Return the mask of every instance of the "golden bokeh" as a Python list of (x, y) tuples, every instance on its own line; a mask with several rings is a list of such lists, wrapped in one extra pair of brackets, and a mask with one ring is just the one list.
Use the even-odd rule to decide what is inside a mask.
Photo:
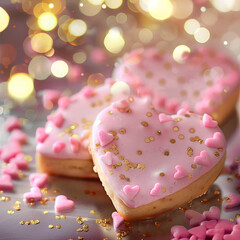
[(85, 34), (87, 30), (87, 26), (85, 22), (82, 20), (80, 19), (76, 19), (74, 20), (69, 24), (68, 29), (70, 33), (74, 36), (79, 37)]
[(57, 25), (57, 18), (53, 13), (49, 12), (45, 12), (41, 14), (38, 18), (38, 25), (42, 30), (46, 31), (50, 31), (54, 29)]
[(4, 31), (7, 27), (9, 23), (9, 19), (10, 19), (8, 14), (1, 6), (0, 9), (0, 32)]
[(93, 87), (97, 87), (103, 84), (104, 84), (105, 79), (106, 79), (104, 75), (101, 73), (96, 73), (89, 75), (89, 76), (87, 80), (87, 83), (88, 85)]
[(41, 53), (45, 53), (51, 50), (53, 44), (53, 40), (50, 36), (49, 34), (45, 33), (38, 33), (34, 35), (33, 36), (31, 39), (31, 43), (32, 49), (36, 52)]
[(173, 52), (173, 58), (176, 62), (181, 63), (179, 64), (185, 63), (187, 56), (190, 52), (191, 51), (189, 47), (185, 45), (180, 45), (176, 47)]
[(62, 60), (58, 60), (54, 62), (51, 66), (51, 71), (54, 76), (58, 78), (62, 78), (66, 76), (68, 74), (69, 70), (68, 64), (64, 61)]

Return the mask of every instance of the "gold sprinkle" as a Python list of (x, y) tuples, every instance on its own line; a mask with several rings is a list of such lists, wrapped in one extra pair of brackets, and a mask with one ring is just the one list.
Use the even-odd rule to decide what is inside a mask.
[(35, 219), (35, 225), (40, 223), (41, 222), (37, 219), (36, 221)]
[(121, 166), (122, 164), (122, 162), (117, 162), (117, 166)]
[(80, 236), (78, 236), (78, 240), (83, 240), (84, 238)]
[(121, 160), (124, 160), (124, 155), (123, 157), (122, 155), (118, 157), (120, 161)]
[(153, 77), (153, 73), (149, 71), (150, 72), (146, 72), (146, 77), (148, 78), (152, 78)]
[(180, 78), (179, 76), (177, 80), (178, 82), (179, 83), (183, 83), (184, 81), (184, 77), (180, 76)]
[(182, 96), (186, 96), (187, 95), (187, 91), (185, 90), (181, 90), (180, 95)]
[(151, 135), (149, 139), (152, 141), (154, 141), (156, 139), (152, 136)]
[(166, 173), (162, 172), (159, 174), (161, 177), (165, 176), (165, 174)]
[(190, 115), (188, 114), (184, 114), (185, 117), (190, 118)]
[(57, 215), (56, 214), (55, 219), (59, 220), (57, 219), (60, 219), (60, 215)]
[(26, 225), (30, 225), (32, 223), (30, 221), (26, 221), (25, 224)]
[(166, 79), (163, 78), (159, 79), (159, 83), (160, 85), (164, 85), (165, 84), (165, 80)]
[(108, 114), (112, 115), (113, 113), (113, 111), (111, 110), (107, 112), (109, 113)]
[(228, 219), (232, 222), (234, 222), (236, 220), (233, 218)]
[(30, 220), (31, 224), (35, 225), (35, 220)]
[(61, 229), (61, 225), (57, 224), (59, 225), (56, 225), (57, 230), (58, 229)]
[(192, 164), (191, 166), (194, 170), (195, 168), (196, 170), (197, 166), (196, 164)]
[(151, 112), (147, 112), (146, 115), (146, 116), (151, 117), (152, 115), (152, 113)]
[(148, 139), (147, 137), (145, 140), (146, 143), (149, 143), (150, 141), (149, 137)]
[(170, 70), (172, 66), (171, 63), (167, 62), (165, 64), (164, 62), (164, 67), (165, 69)]
[(155, 221), (154, 224), (155, 226), (160, 227), (161, 223), (160, 221)]
[(213, 84), (212, 80), (208, 80), (206, 83), (207, 86), (212, 86)]
[(27, 162), (31, 162), (33, 159), (34, 158), (30, 155), (25, 155), (24, 158)]
[(23, 220), (19, 222), (20, 225), (24, 225), (25, 223)]
[(177, 132), (178, 130), (179, 132), (179, 128), (176, 126), (174, 126), (173, 129), (173, 131)]
[(205, 198), (201, 200), (201, 203), (204, 204), (209, 200)]
[(44, 211), (42, 212), (44, 215), (48, 214), (48, 211)]
[(141, 150), (137, 150), (137, 154), (140, 155), (142, 155), (142, 151)]
[(214, 193), (214, 195), (220, 195), (222, 193), (218, 190), (215, 190)]
[(233, 180), (232, 178), (227, 178), (227, 182), (231, 183)]
[(121, 134), (125, 134), (126, 132), (126, 130), (122, 128), (122, 129), (119, 130), (120, 135)]
[(79, 228), (75, 231), (80, 232), (84, 231), (83, 230), (82, 228)]
[(200, 93), (197, 89), (196, 91), (194, 91), (193, 95), (196, 97), (198, 97)]
[(192, 174), (190, 174), (188, 175), (189, 179), (192, 179)]
[(221, 155), (217, 152), (216, 152), (213, 154), (217, 157), (219, 157)]
[(118, 135), (117, 134), (117, 132), (115, 131), (110, 131), (108, 132), (114, 136)]
[(64, 214), (60, 215), (61, 220), (62, 219), (66, 219), (66, 215), (62, 215)]
[(161, 130), (157, 131), (157, 135), (159, 135), (159, 136), (163, 133), (160, 131)]
[(150, 104), (149, 108), (151, 109), (155, 109), (154, 108), (153, 104)]
[(147, 127), (148, 127), (148, 123), (144, 121), (142, 121), (141, 124), (142, 126)]
[(55, 225), (52, 224), (48, 225), (49, 230), (50, 229), (53, 229), (55, 227), (53, 226)]
[(163, 194), (164, 193), (166, 192), (166, 188), (164, 187), (162, 187)]
[(14, 211), (12, 210), (8, 210), (7, 213), (10, 214), (14, 214)]
[(165, 156), (169, 156), (169, 151), (165, 151), (164, 154)]
[(223, 150), (223, 148), (218, 148), (218, 149), (221, 153)]
[(130, 97), (128, 98), (129, 102), (133, 102), (134, 100), (134, 98), (132, 97)]
[(194, 128), (190, 128), (189, 131), (191, 133), (195, 133), (195, 129)]
[(183, 119), (179, 117), (180, 118), (176, 118), (172, 120), (175, 122), (179, 122)]
[(182, 140), (183, 138), (184, 140), (184, 135), (181, 134), (177, 137)]
[(171, 139), (170, 141), (173, 145), (176, 141), (175, 139)]
[(109, 174), (112, 175), (113, 174), (113, 170), (109, 170)]
[(187, 152), (187, 153), (190, 158), (193, 154), (193, 149), (190, 147), (188, 147)]

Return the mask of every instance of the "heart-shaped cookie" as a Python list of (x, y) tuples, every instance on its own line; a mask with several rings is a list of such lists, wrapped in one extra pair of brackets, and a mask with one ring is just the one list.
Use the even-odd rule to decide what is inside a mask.
[(37, 162), (39, 171), (53, 174), (74, 177), (83, 177), (87, 178), (98, 177), (93, 171), (91, 156), (88, 151), (89, 140), (88, 139), (93, 123), (97, 114), (103, 109), (108, 106), (114, 101), (118, 100), (124, 96), (128, 95), (130, 90), (129, 86), (125, 83), (125, 88), (123, 88), (117, 93), (112, 93), (111, 89), (116, 85), (121, 84), (118, 82), (116, 83), (110, 79), (107, 79), (104, 85), (95, 88), (88, 86), (85, 87), (78, 93), (69, 98), (65, 97), (60, 98), (58, 102), (59, 108), (52, 114), (47, 117), (48, 121), (45, 126), (45, 128), (38, 128), (36, 132), (37, 150)]
[(161, 111), (173, 114), (180, 108), (184, 107), (200, 114), (207, 113), (211, 115), (220, 123), (231, 113), (235, 106), (238, 95), (238, 91), (240, 83), (240, 76), (238, 66), (228, 57), (221, 53), (205, 47), (191, 52), (186, 58), (185, 62), (179, 63), (175, 61), (171, 52), (166, 52), (156, 49), (137, 49), (124, 56), (116, 66), (113, 76), (115, 80), (125, 81), (132, 87), (139, 96), (152, 95), (154, 106)]
[[(226, 142), (223, 134), (218, 126), (211, 124), (207, 124), (200, 115), (181, 110), (181, 114), (165, 116), (154, 109), (149, 98), (137, 98), (130, 97), (127, 99), (128, 107), (123, 111), (118, 110), (112, 105), (99, 113), (93, 126), (91, 142), (91, 150), (96, 167), (100, 178), (107, 192), (120, 215), (129, 220), (154, 216), (176, 208), (203, 194), (220, 173), (224, 163)], [(107, 135), (108, 142), (103, 141)]]

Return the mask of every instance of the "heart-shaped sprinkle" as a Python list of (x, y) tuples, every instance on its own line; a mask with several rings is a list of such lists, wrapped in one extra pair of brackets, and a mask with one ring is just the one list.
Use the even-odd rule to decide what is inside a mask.
[(71, 137), (70, 136), (69, 141), (71, 149), (74, 153), (78, 153), (80, 151), (81, 145), (79, 140), (75, 138)]
[(3, 191), (8, 190), (13, 190), (14, 188), (14, 186), (11, 180), (11, 176), (6, 174), (5, 174), (1, 176), (0, 179), (0, 190), (5, 190)]
[(28, 168), (28, 163), (25, 158), (24, 154), (21, 153), (19, 154), (15, 157), (10, 160), (10, 164), (13, 163), (17, 165), (18, 169), (19, 169), (23, 170)]
[(124, 222), (124, 218), (120, 216), (117, 212), (113, 212), (112, 214), (113, 224), (114, 230), (117, 231), (120, 227), (123, 222)]
[(203, 115), (203, 119), (202, 122), (203, 120), (203, 124), (205, 127), (212, 128), (216, 128), (218, 124), (216, 120), (215, 122), (210, 115), (206, 114)]
[(48, 175), (44, 173), (32, 173), (31, 175), (30, 173), (29, 180), (32, 187), (37, 187), (42, 188), (47, 186), (48, 182)]
[(100, 161), (104, 162), (106, 165), (111, 166), (113, 163), (112, 156), (111, 152), (106, 152), (104, 155), (100, 156)]
[(9, 164), (8, 165), (8, 166), (4, 168), (2, 168), (2, 174), (6, 174), (11, 176), (12, 179), (17, 179), (19, 178), (18, 173), (18, 168), (16, 164), (15, 163), (11, 163)]
[(181, 179), (187, 176), (188, 176), (188, 172), (180, 165), (176, 165), (175, 168), (176, 172), (174, 174), (174, 179)]
[(240, 206), (240, 196), (233, 193), (229, 193), (227, 197), (230, 199), (227, 201), (227, 202), (224, 206), (225, 209), (229, 209)]
[(62, 109), (67, 109), (71, 102), (71, 101), (72, 100), (67, 97), (61, 97), (58, 101), (58, 106)]
[(159, 120), (161, 123), (170, 122), (168, 121), (173, 121), (173, 119), (171, 118), (172, 117), (163, 113), (162, 113), (160, 114), (159, 114), (158, 118), (159, 116)]
[(224, 233), (224, 229), (208, 229), (206, 232), (206, 233), (208, 237), (212, 237), (212, 239), (217, 240), (223, 240)]
[(98, 138), (101, 146), (103, 147), (107, 145), (112, 142), (114, 138), (112, 134), (108, 133), (103, 130), (100, 130), (98, 133)]
[(201, 222), (205, 220), (205, 216), (204, 216), (201, 214), (195, 211), (190, 209), (191, 210), (187, 210), (185, 213), (185, 216), (188, 221), (189, 221), (189, 224), (192, 228), (192, 226), (196, 226), (200, 224)]
[(194, 159), (194, 163), (199, 164), (197, 165), (208, 166), (210, 165), (210, 158), (208, 153), (206, 153), (208, 152), (204, 150), (202, 151), (201, 151), (200, 155), (195, 157)]
[(187, 238), (191, 235), (190, 234), (186, 228), (184, 226), (176, 225), (177, 226), (173, 226), (171, 229), (171, 232), (174, 237), (178, 239)]
[(55, 212), (62, 213), (69, 213), (73, 211), (74, 207), (74, 201), (70, 200), (65, 196), (64, 195), (60, 195), (56, 197), (55, 202), (54, 209), (55, 207)]
[(182, 108), (177, 111), (177, 115), (182, 115), (190, 113), (189, 112), (187, 108)]
[(205, 141), (205, 145), (209, 147), (216, 148), (223, 148), (221, 147), (225, 146), (225, 139), (222, 133), (220, 132), (215, 132), (212, 138), (207, 138)]
[(64, 149), (66, 145), (63, 141), (59, 140), (60, 141), (55, 141), (57, 142), (53, 143), (52, 149), (54, 153), (59, 153)]
[(229, 233), (232, 232), (234, 225), (234, 223), (229, 221), (230, 220), (220, 219), (217, 224), (216, 223), (215, 229), (224, 229), (225, 233)]
[(153, 100), (153, 104), (158, 107), (161, 108), (164, 106), (165, 106), (166, 98), (167, 97), (162, 96), (158, 96), (160, 95), (156, 96)]
[(42, 199), (42, 195), (41, 190), (37, 187), (32, 187), (30, 190), (30, 192), (24, 193), (23, 198), (28, 202), (34, 202), (38, 201)]
[(9, 163), (10, 159), (13, 158), (20, 153), (22, 153), (22, 150), (20, 145), (16, 142), (11, 142), (13, 143), (10, 143), (6, 145), (4, 145), (1, 149), (2, 153), (1, 154), (1, 158), (5, 163)]
[(48, 115), (47, 117), (48, 121), (54, 122), (53, 123), (54, 125), (59, 128), (62, 126), (65, 120), (61, 113), (57, 112), (51, 115)]
[(223, 239), (226, 240), (239, 240), (240, 238), (240, 226), (237, 225), (233, 227), (233, 230), (231, 234), (228, 234), (224, 235)]
[(89, 98), (94, 96), (95, 95), (95, 91), (92, 87), (88, 86), (85, 86), (82, 90), (81, 92), (85, 98)]
[(21, 123), (20, 119), (13, 116), (9, 116), (11, 117), (8, 117), (4, 125), (5, 130), (9, 132), (10, 132), (15, 129), (20, 129), (22, 127), (22, 123)]
[(18, 129), (16, 129), (12, 131), (9, 139), (12, 142), (16, 142), (23, 145), (24, 143), (25, 145), (28, 141), (28, 137), (27, 134), (26, 134), (20, 130)]
[(206, 239), (206, 228), (203, 226), (197, 226), (199, 227), (195, 227), (188, 230), (189, 233), (197, 237), (197, 239)]
[(166, 100), (165, 103), (165, 109), (168, 111), (166, 112), (174, 113), (176, 112), (180, 105), (179, 106), (179, 101), (176, 99), (168, 99), (170, 100)]
[(208, 229), (212, 229), (216, 226), (217, 222), (217, 220), (208, 220), (210, 221), (205, 221), (201, 222), (201, 224), (199, 225), (204, 226)]
[(160, 183), (156, 183), (152, 189), (151, 188), (150, 195), (153, 196), (157, 196), (161, 194), (161, 184)]
[(36, 134), (35, 138), (37, 142), (42, 143), (43, 143), (48, 136), (48, 133), (46, 133), (44, 128), (37, 128), (36, 133)]
[(112, 107), (115, 109), (116, 109), (121, 112), (124, 112), (126, 108), (127, 109), (129, 106), (129, 104), (127, 100), (123, 99), (124, 100), (115, 101), (117, 102), (112, 103)]
[(123, 189), (124, 194), (131, 200), (133, 200), (139, 192), (140, 191), (140, 187), (137, 185), (132, 187), (129, 185), (125, 185)]
[(205, 211), (203, 212), (203, 216), (208, 220), (216, 220), (220, 219), (220, 209), (218, 207), (214, 206), (213, 206), (208, 210), (210, 211)]
[(50, 109), (56, 104), (58, 100), (61, 96), (61, 92), (57, 90), (55, 90), (47, 89), (43, 91), (43, 105), (45, 109)]

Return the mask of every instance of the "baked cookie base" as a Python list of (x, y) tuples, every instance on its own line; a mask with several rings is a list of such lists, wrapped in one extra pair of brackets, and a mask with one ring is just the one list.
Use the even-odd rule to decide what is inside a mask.
[(38, 152), (36, 155), (36, 160), (37, 170), (40, 172), (49, 173), (47, 174), (54, 175), (67, 177), (82, 178), (98, 178), (98, 176), (93, 170), (93, 166), (92, 159), (60, 159), (52, 158), (42, 155)]
[(115, 194), (113, 190), (109, 184), (107, 179), (105, 175), (102, 171), (98, 163), (96, 152), (94, 151), (92, 142), (90, 139), (90, 149), (93, 159), (98, 175), (107, 194), (110, 198), (114, 206), (120, 215), (126, 220), (136, 220), (140, 219), (151, 218), (167, 212), (178, 208), (198, 197), (206, 193), (207, 190), (220, 174), (224, 166), (225, 159), (226, 153), (223, 157), (210, 171), (205, 174), (200, 178), (181, 190), (170, 195), (166, 197), (160, 199), (148, 204), (135, 208), (131, 208), (125, 205), (125, 203)]

